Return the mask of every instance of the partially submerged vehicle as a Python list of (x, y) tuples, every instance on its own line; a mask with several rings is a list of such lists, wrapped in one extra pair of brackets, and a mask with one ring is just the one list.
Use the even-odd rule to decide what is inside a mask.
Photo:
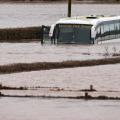
[(97, 43), (101, 41), (106, 41), (108, 40), (120, 38), (120, 16), (108, 16), (98, 15), (96, 16), (93, 15), (89, 16), (83, 16), (73, 17), (61, 19), (51, 26), (49, 35), (50, 35), (52, 41), (53, 39), (54, 43), (60, 44), (68, 43), (85, 44), (92, 44)]

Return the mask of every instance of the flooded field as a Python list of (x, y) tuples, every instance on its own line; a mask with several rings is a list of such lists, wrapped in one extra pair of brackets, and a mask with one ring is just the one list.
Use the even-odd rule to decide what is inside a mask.
[[(36, 3), (32, 4), (28, 3), (24, 4), (25, 3), (17, 4), (0, 4), (0, 28), (3, 28), (8, 27), (6, 28), (13, 27), (18, 27), (33, 26), (46, 25), (50, 25), (52, 24), (61, 18), (63, 18), (67, 16), (67, 2), (61, 3), (61, 2), (59, 3)], [(102, 15), (100, 14), (109, 15), (119, 15), (120, 11), (120, 4), (83, 4), (73, 4), (72, 7), (72, 16), (90, 15)]]
[(56, 99), (52, 100), (53, 99), (30, 99), (20, 98), (22, 99), (14, 98), (1, 98), (0, 101), (0, 119), (11, 120), (35, 120), (43, 119), (46, 120), (69, 120), (73, 120), (73, 119), (77, 120), (81, 119), (82, 120), (97, 120), (95, 119), (104, 120), (119, 120), (120, 106), (120, 105), (119, 101), (91, 101), (75, 100), (71, 100), (59, 99), (61, 100)]
[[(96, 45), (44, 45), (42, 46), (40, 42), (32, 43), (0, 43), (0, 65), (10, 64), (15, 63), (23, 63), (40, 62), (55, 62), (59, 61), (76, 60), (84, 60), (99, 59), (108, 57), (112, 57), (112, 54), (116, 53), (120, 54), (120, 44), (119, 39), (117, 42), (113, 43), (107, 43)], [(107, 56), (105, 55), (108, 54)]]
[[(106, 65), (87, 67), (70, 68), (62, 69), (58, 69), (39, 71), (24, 72), (20, 73), (6, 74), (0, 74), (0, 84), (5, 86), (16, 87), (26, 87), (30, 90), (0, 90), (1, 94), (10, 95), (19, 95), (23, 96), (27, 95), (38, 96), (53, 96), (74, 97), (79, 96), (85, 94), (81, 90), (85, 89), (89, 89), (90, 85), (93, 85), (96, 90), (97, 91), (88, 93), (93, 96), (105, 95), (111, 97), (120, 97), (120, 73), (119, 75), (120, 68), (120, 64), (115, 64), (113, 65)], [(46, 120), (67, 120), (65, 119), (74, 120), (72, 119), (79, 120), (120, 120), (120, 101), (108, 101), (91, 100), (63, 99), (53, 99), (29, 98), (15, 98), (0, 97), (0, 119), (9, 120), (37, 120), (41, 119)], [(0, 65), (3, 65), (17, 63), (45, 62), (51, 62), (73, 60), (85, 60), (98, 59), (112, 57), (113, 54), (116, 53), (120, 54), (120, 44), (119, 39), (116, 42), (112, 43), (113, 42), (95, 45), (41, 45), (40, 42), (22, 43), (0, 43)], [(43, 3), (25, 4), (19, 3), (21, 4), (0, 4), (0, 28), (33, 26), (46, 25), (50, 25), (60, 18), (66, 17), (67, 13), (67, 3)], [(101, 14), (110, 15), (119, 15), (120, 11), (120, 4), (102, 4), (73, 4), (72, 9), (72, 15), (78, 16), (79, 15)]]
[(32, 95), (38, 96), (43, 95), (48, 96), (46, 95), (55, 96), (77, 96), (85, 94), (79, 90), (85, 89), (89, 89), (90, 84), (91, 85), (95, 86), (93, 87), (98, 91), (90, 93), (90, 94), (94, 96), (99, 95), (104, 95), (109, 96), (120, 97), (120, 77), (119, 72), (120, 68), (120, 64), (115, 64), (117, 65), (105, 65), (89, 67), (68, 68), (64, 69), (50, 70), (40, 71), (26, 72), (2, 75), (0, 75), (0, 83), (3, 83), (1, 84), (6, 86), (21, 87), (27, 87), (31, 89), (29, 90), (22, 90), (24, 91), (17, 90), (14, 91), (10, 90), (2, 90), (2, 94), (3, 93), (7, 95)]

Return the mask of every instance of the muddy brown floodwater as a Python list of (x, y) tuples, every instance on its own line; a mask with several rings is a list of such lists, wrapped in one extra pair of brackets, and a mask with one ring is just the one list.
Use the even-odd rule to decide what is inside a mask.
[[(113, 65), (106, 65), (90, 67), (84, 67), (64, 69), (37, 71), (17, 73), (10, 74), (0, 75), (0, 84), (5, 86), (16, 87), (28, 87), (32, 88), (37, 87), (37, 90), (22, 90), (24, 91), (16, 90), (2, 90), (2, 93), (9, 95), (34, 95), (69, 96), (78, 96), (84, 93), (79, 92), (75, 92), (81, 89), (87, 89), (92, 84), (98, 92), (94, 92), (90, 93), (94, 96), (99, 95), (120, 96), (120, 64)], [(0, 120), (120, 120), (120, 101), (98, 100), (86, 100), (64, 99), (52, 99), (30, 98), (14, 98), (0, 97)], [(17, 63), (45, 62), (52, 62), (70, 60), (78, 60), (99, 59), (109, 57), (114, 53), (120, 53), (120, 44), (119, 40), (115, 43), (108, 43), (97, 45), (47, 45), (41, 46), (40, 42), (28, 43), (0, 43), (0, 65), (4, 65), (8, 64)], [(67, 3), (52, 3), (16, 4), (7, 4), (3, 3), (5, 4), (0, 4), (0, 28), (13, 27), (38, 26), (43, 24), (46, 25), (50, 25), (62, 17), (66, 17), (67, 13)], [(120, 4), (72, 4), (72, 16), (97, 14), (112, 15), (120, 15)], [(108, 51), (109, 55), (105, 56)]]

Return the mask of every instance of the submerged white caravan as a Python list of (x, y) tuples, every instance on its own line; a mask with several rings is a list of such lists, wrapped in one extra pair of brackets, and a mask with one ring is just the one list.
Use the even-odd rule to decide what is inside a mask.
[(92, 15), (90, 16), (83, 16), (73, 17), (61, 19), (55, 23), (55, 24), (51, 26), (50, 34), (50, 38), (52, 36), (56, 42), (57, 43), (69, 43), (86, 44), (92, 44), (100, 42), (98, 41), (103, 41), (120, 38), (120, 16), (108, 16), (98, 15), (96, 16)]

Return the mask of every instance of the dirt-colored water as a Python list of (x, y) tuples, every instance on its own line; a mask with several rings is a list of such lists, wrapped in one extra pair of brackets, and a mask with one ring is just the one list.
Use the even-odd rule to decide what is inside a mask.
[(91, 101), (75, 100), (71, 100), (59, 99), (61, 100), (55, 99), (35, 99), (13, 98), (1, 98), (0, 101), (0, 119), (11, 120), (41, 120), (39, 119), (48, 120), (81, 120), (105, 120), (119, 120), (120, 106), (120, 105), (119, 101)]
[[(119, 75), (120, 68), (120, 64), (115, 65), (109, 65), (89, 67), (85, 67), (68, 69), (64, 69), (28, 72), (0, 75), (0, 83), (7, 86), (19, 87), (23, 86), (32, 87), (36, 87), (40, 88), (36, 90), (21, 91), (17, 90), (15, 91), (5, 90), (1, 93), (12, 95), (41, 95), (78, 96), (84, 93), (78, 92), (75, 90), (86, 89), (92, 84), (96, 90), (98, 90), (100, 95), (120, 96), (120, 73)], [(4, 98), (0, 97), (0, 120), (39, 120), (41, 119), (46, 120), (74, 120), (120, 120), (120, 105), (119, 101), (87, 101), (79, 100), (57, 99), (48, 99), (26, 98)], [(40, 42), (34, 43), (0, 43), (0, 63), (1, 65), (13, 63), (51, 61), (77, 60), (96, 59), (108, 57), (103, 54), (108, 53), (110, 55), (115, 52), (120, 53), (120, 44), (119, 40), (115, 43), (108, 43), (104, 44), (87, 46), (81, 45), (63, 45), (59, 46), (53, 45), (49, 45), (41, 46)], [(67, 16), (67, 4), (63, 3), (44, 3), (35, 4), (0, 4), (0, 28), (9, 27), (17, 27), (45, 25), (50, 25), (60, 18)], [(119, 15), (120, 11), (120, 4), (103, 4), (105, 5), (97, 4), (73, 4), (72, 9), (72, 15), (81, 15), (100, 14), (111, 15), (115, 14)], [(92, 95), (96, 96), (98, 93), (93, 92)], [(56, 89), (60, 87), (60, 90)]]
[[(113, 56), (111, 55), (115, 53), (116, 53), (120, 54), (120, 42), (117, 41), (116, 43), (111, 43), (96, 45), (47, 45), (41, 46), (40, 42), (34, 43), (0, 43), (0, 64), (2, 65), (14, 63), (23, 63), (40, 62), (54, 62), (59, 61), (76, 60), (84, 60), (99, 59), (109, 57)], [(107, 54), (109, 55), (106, 55)]]
[[(6, 3), (0, 4), (0, 28), (11, 27), (18, 27), (33, 26), (46, 25), (50, 25), (52, 24), (61, 18), (63, 18), (67, 16), (67, 0), (65, 4), (65, 2), (63, 3), (36, 3), (32, 4), (28, 3), (26, 4), (22, 3), (14, 4), (4, 4)], [(111, 15), (119, 15), (120, 11), (120, 4), (83, 4), (73, 4), (72, 7), (72, 16), (90, 15)]]

